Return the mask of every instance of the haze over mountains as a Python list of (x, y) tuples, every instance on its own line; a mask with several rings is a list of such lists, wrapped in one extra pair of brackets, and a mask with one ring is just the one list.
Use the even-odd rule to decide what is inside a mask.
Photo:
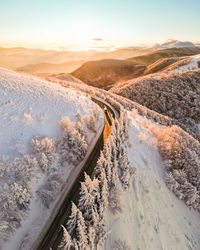
[[(75, 51), (57, 50), (59, 51), (53, 50), (33, 49), (20, 47), (10, 48), (0, 48), (0, 66), (14, 70), (25, 72), (33, 74), (44, 73), (69, 73), (75, 70), (79, 67), (85, 62), (89, 61), (107, 59), (117, 59), (124, 60), (129, 58), (133, 58), (138, 61), (145, 60), (141, 58), (135, 58), (137, 56), (141, 56), (161, 49), (182, 48), (190, 48), (191, 52), (190, 53), (186, 52), (180, 52), (180, 54), (187, 55), (195, 54), (197, 49), (200, 48), (199, 43), (195, 44), (191, 42), (183, 42), (171, 39), (166, 42), (158, 44), (150, 45), (130, 46), (132, 47), (117, 48), (111, 51), (100, 51), (93, 49), (86, 51)], [(154, 61), (153, 56), (151, 55), (152, 59), (150, 62)], [(166, 53), (170, 54), (170, 49)], [(162, 55), (160, 58), (164, 57)], [(155, 59), (159, 59), (159, 55), (158, 58)]]
[(0, 67), (3, 67), (14, 70), (17, 70), (30, 73), (69, 73), (73, 71), (77, 68), (83, 63), (90, 60), (96, 60), (108, 58), (117, 59), (125, 59), (131, 56), (144, 54), (151, 50), (151, 48), (136, 47), (130, 48), (123, 48), (117, 49), (113, 51), (107, 52), (103, 52), (95, 50), (81, 51), (57, 51), (51, 50), (31, 49), (19, 47), (17, 48), (0, 48)]

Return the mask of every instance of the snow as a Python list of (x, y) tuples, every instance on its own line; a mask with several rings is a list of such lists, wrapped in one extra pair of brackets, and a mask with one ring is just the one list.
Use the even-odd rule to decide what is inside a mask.
[(197, 55), (195, 55), (188, 58), (191, 58), (190, 62), (187, 64), (174, 69), (169, 71), (170, 72), (183, 72), (191, 70), (194, 70), (199, 68), (198, 64), (200, 61), (200, 54)]
[(164, 181), (164, 168), (163, 163), (156, 147), (151, 133), (145, 127), (145, 123), (149, 121), (138, 115), (132, 115), (129, 111), (129, 119), (130, 123), (129, 132), (129, 140), (128, 155), (131, 166), (136, 168), (138, 174), (133, 177), (132, 186), (128, 192), (123, 192), (122, 196), (123, 212), (115, 217), (108, 209), (106, 222), (108, 231), (111, 231), (105, 242), (104, 249), (113, 249), (114, 243), (119, 240), (126, 243), (132, 250), (140, 249), (144, 250), (171, 249), (200, 249), (200, 218), (198, 213), (188, 208), (182, 201), (178, 200), (175, 196), (167, 187)]
[(195, 44), (189, 41), (181, 41), (173, 39), (168, 39), (162, 43), (158, 43), (153, 45), (152, 48), (156, 49), (160, 49), (175, 48), (193, 47), (194, 49), (195, 45)]
[[(62, 138), (62, 130), (59, 123), (63, 118), (68, 117), (70, 121), (77, 122), (77, 113), (79, 112), (81, 117), (88, 117), (86, 116), (96, 117), (96, 131), (100, 128), (104, 120), (102, 112), (99, 107), (80, 91), (67, 88), (48, 82), (39, 78), (24, 74), (20, 74), (6, 69), (0, 68), (0, 115), (1, 119), (0, 128), (0, 157), (8, 157), (12, 163), (16, 158), (24, 159), (24, 156), (32, 153), (30, 145), (32, 138), (38, 135), (48, 137), (47, 143), (50, 143), (47, 148), (51, 146), (52, 141)], [(31, 198), (27, 214), (22, 216), (21, 225), (12, 235), (8, 242), (3, 249), (30, 249), (30, 246), (40, 233), (41, 229), (47, 221), (59, 197), (58, 194), (48, 209), (46, 208), (36, 194), (36, 192), (47, 180), (48, 175), (51, 173), (51, 169), (46, 172), (37, 169), (37, 177), (33, 178), (27, 185), (31, 190)], [(52, 173), (57, 173), (62, 182), (66, 180), (74, 166), (71, 164), (66, 165), (61, 170), (57, 165), (56, 159), (52, 168)], [(83, 124), (83, 129), (89, 145), (97, 133), (87, 128), (87, 124)], [(1, 169), (3, 165), (0, 164), (0, 176), (2, 171), (6, 172)], [(0, 183), (0, 191), (3, 187), (3, 183)], [(11, 182), (8, 180), (4, 179), (3, 182)], [(13, 180), (14, 178), (14, 168), (13, 170)], [(2, 243), (0, 239), (0, 248)], [(10, 165), (12, 172), (12, 165)]]
[(8, 155), (13, 158), (20, 155), (15, 145), (20, 145), (24, 146), (25, 152), (22, 153), (28, 153), (28, 144), (33, 136), (37, 134), (44, 135), (50, 137), (58, 137), (60, 134), (60, 129), (58, 123), (64, 116), (69, 116), (72, 121), (76, 120), (77, 111), (79, 108), (81, 115), (90, 114), (95, 106), (91, 101), (91, 100), (78, 92), (69, 89), (65, 89), (60, 86), (40, 79), (35, 77), (16, 73), (2, 68), (0, 68), (0, 115), (1, 119), (0, 130), (0, 155)]

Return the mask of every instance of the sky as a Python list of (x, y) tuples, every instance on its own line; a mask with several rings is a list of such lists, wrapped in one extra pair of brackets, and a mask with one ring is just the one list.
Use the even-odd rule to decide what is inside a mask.
[(117, 47), (123, 47), (160, 42), (170, 38), (185, 41), (200, 41), (200, 0), (102, 0), (0, 0), (0, 46), (20, 46), (48, 48), (58, 47), (62, 49), (100, 48), (111, 49)]

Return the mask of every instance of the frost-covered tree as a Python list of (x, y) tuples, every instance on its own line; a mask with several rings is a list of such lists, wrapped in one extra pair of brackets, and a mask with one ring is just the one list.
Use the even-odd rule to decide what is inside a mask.
[(80, 210), (81, 210), (86, 221), (88, 224), (91, 219), (91, 213), (92, 209), (95, 204), (95, 197), (89, 192), (88, 188), (85, 183), (81, 183), (80, 198), (78, 202), (78, 206)]
[(57, 151), (60, 156), (61, 160), (62, 163), (67, 162), (76, 165), (83, 159), (87, 151), (88, 146), (84, 136), (77, 130), (75, 124), (68, 119), (70, 118), (66, 118), (62, 120), (61, 119), (60, 125), (63, 131), (63, 135), (61, 139), (57, 141)]
[(88, 188), (89, 193), (91, 193), (95, 199), (96, 202), (97, 197), (98, 199), (99, 193), (99, 183), (98, 179), (94, 177), (93, 180), (90, 178), (90, 176), (85, 173), (84, 172), (85, 180), (86, 181), (84, 181), (86, 185)]
[(70, 250), (73, 244), (71, 238), (71, 237), (66, 228), (62, 225), (61, 224), (63, 231), (63, 237), (61, 242), (58, 248), (64, 250)]
[(111, 163), (112, 165), (111, 160), (111, 156), (109, 150), (108, 144), (107, 142), (105, 149), (106, 150), (108, 150), (104, 153), (102, 152), (101, 151), (100, 156), (97, 163), (97, 167), (95, 169), (97, 176), (98, 174), (97, 172), (101, 173), (99, 171), (100, 169), (104, 169), (105, 171), (106, 176), (107, 180), (107, 181), (110, 185), (111, 181)]
[(116, 214), (121, 213), (122, 210), (120, 192), (119, 188), (118, 188), (114, 186), (112, 187), (111, 188), (109, 194), (109, 205), (113, 214)]
[(73, 249), (76, 250), (80, 250), (79, 246), (78, 245), (77, 241), (74, 237), (73, 242)]
[(69, 220), (67, 222), (67, 229), (70, 235), (72, 236), (74, 233), (74, 231), (76, 227), (77, 219), (77, 215), (78, 209), (76, 205), (72, 202), (71, 215), (70, 213)]
[(119, 177), (123, 187), (126, 191), (129, 188), (132, 176), (130, 173), (130, 164), (128, 160), (128, 155), (126, 151), (125, 152), (125, 148), (122, 144), (120, 147), (120, 148), (118, 164), (119, 170), (120, 168), (120, 173)]
[[(120, 109), (121, 117), (119, 122), (113, 123), (111, 134), (107, 140), (103, 150), (100, 154), (100, 156), (92, 178), (85, 173), (85, 181), (81, 183), (80, 198), (78, 202), (78, 209), (74, 204), (72, 209), (73, 211), (67, 224), (68, 231), (72, 238), (73, 249), (98, 249), (98, 247), (102, 246), (107, 234), (105, 222), (105, 211), (109, 203), (111, 211), (115, 214), (120, 213), (122, 209), (121, 204), (121, 193), (122, 191), (121, 186), (128, 187), (130, 183), (131, 178), (135, 172), (134, 168), (130, 168), (130, 165), (128, 161), (128, 156), (126, 152), (126, 146), (124, 146), (128, 137), (128, 132), (127, 113), (123, 113), (123, 108)], [(118, 103), (112, 100), (112, 103), (119, 108)], [(79, 114), (76, 121), (82, 120)], [(67, 125), (67, 130), (70, 128)]]
[(62, 183), (61, 177), (60, 177), (58, 173), (52, 172), (52, 173), (50, 172), (47, 177), (46, 181), (36, 192), (39, 197), (40, 197), (42, 204), (48, 208), (50, 208), (49, 207), (51, 203), (55, 198), (56, 194), (59, 192), (60, 188), (60, 183)]
[(84, 117), (83, 115), (83, 120), (85, 123), (88, 129), (94, 132), (96, 132), (96, 128), (97, 120), (93, 115), (85, 115)]
[(27, 189), (22, 187), (22, 186), (16, 183), (15, 182), (12, 186), (11, 184), (11, 189), (14, 196), (13, 199), (15, 199), (17, 204), (18, 205), (20, 209), (27, 209), (29, 202), (30, 204), (31, 195)]
[(33, 154), (35, 155), (40, 166), (43, 171), (47, 171), (52, 165), (55, 161), (56, 161), (57, 157), (55, 153), (55, 141), (52, 139), (47, 138), (49, 137), (44, 137), (36, 136), (36, 137), (32, 139), (32, 146)]
[(95, 245), (96, 230), (93, 226), (89, 226), (88, 229), (88, 241), (89, 249), (94, 250), (95, 250), (95, 247), (96, 243)]
[(82, 213), (78, 208), (77, 213), (77, 219), (75, 233), (77, 241), (77, 243), (80, 249), (87, 249), (88, 245), (88, 243), (86, 227), (84, 219), (82, 215)]
[(123, 108), (123, 110), (121, 110), (120, 117), (120, 136), (123, 144), (128, 138), (128, 123), (127, 110), (126, 112)]
[(100, 173), (98, 177), (99, 183), (100, 195), (98, 203), (99, 203), (99, 207), (98, 209), (100, 218), (103, 218), (104, 211), (108, 204), (108, 200), (109, 192), (107, 180), (104, 168), (100, 169)]
[(168, 187), (174, 192), (177, 197), (185, 202), (188, 206), (200, 211), (200, 153), (200, 143), (191, 136), (185, 132), (179, 127), (175, 126), (169, 127), (159, 127), (155, 125), (149, 128), (157, 139), (158, 148), (160, 153), (163, 158), (165, 166), (167, 171), (167, 175), (166, 182)]

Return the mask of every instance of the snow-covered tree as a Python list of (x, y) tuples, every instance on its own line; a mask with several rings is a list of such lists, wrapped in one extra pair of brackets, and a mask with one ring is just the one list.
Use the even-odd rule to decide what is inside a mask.
[(57, 157), (55, 153), (55, 141), (52, 139), (47, 138), (49, 137), (44, 137), (36, 136), (36, 137), (32, 139), (32, 147), (33, 153), (37, 159), (39, 165), (43, 171), (47, 171), (52, 165), (55, 161), (56, 161)]
[(67, 229), (70, 235), (72, 236), (74, 233), (74, 231), (76, 227), (77, 219), (77, 215), (78, 209), (76, 205), (72, 202), (71, 215), (70, 213), (69, 220), (67, 222)]
[(95, 247), (96, 243), (95, 245), (96, 230), (93, 226), (89, 226), (88, 229), (88, 241), (89, 249), (94, 250), (95, 250)]
[(74, 237), (73, 242), (73, 249), (76, 250), (80, 250), (79, 246), (78, 245), (77, 241)]
[(99, 204), (99, 210), (98, 208), (100, 218), (103, 218), (103, 215), (104, 211), (108, 204), (108, 200), (109, 192), (107, 180), (104, 168), (100, 169), (100, 173), (98, 177), (99, 183), (100, 193), (100, 197), (98, 202)]
[(91, 213), (92, 209), (95, 204), (95, 197), (89, 192), (88, 188), (84, 182), (81, 183), (80, 198), (78, 202), (78, 206), (80, 210), (81, 210), (86, 221), (87, 224), (91, 219)]
[[(108, 151), (104, 153), (102, 152), (101, 151), (100, 156), (97, 163), (97, 167), (95, 169), (97, 177), (98, 175), (97, 171), (98, 172), (100, 173), (99, 170), (103, 168), (105, 170), (107, 181), (110, 185), (111, 181), (111, 155), (109, 153), (109, 147), (107, 145), (109, 143), (107, 143), (105, 149), (106, 150)], [(108, 155), (110, 156), (107, 156)]]
[(150, 127), (150, 129), (156, 138), (158, 147), (160, 153), (163, 158), (167, 172), (167, 176), (166, 181), (167, 185), (175, 194), (178, 198), (182, 200), (190, 207), (200, 210), (200, 167), (199, 169), (200, 161), (200, 143), (191, 136), (185, 132), (178, 126), (164, 127), (159, 127), (155, 125)]
[(27, 209), (28, 205), (30, 202), (31, 195), (27, 189), (22, 187), (23, 186), (16, 184), (18, 183), (13, 183), (13, 185), (11, 185), (11, 189), (13, 194), (14, 194), (13, 199), (15, 199), (17, 204), (18, 205), (20, 209)]
[[(70, 129), (68, 123), (63, 129), (63, 136), (57, 143), (57, 151), (59, 154), (61, 158), (61, 162), (67, 162), (72, 163), (75, 165), (77, 165), (84, 157), (87, 151), (88, 146), (86, 141), (84, 137), (74, 128), (72, 128)], [(62, 127), (64, 126), (63, 124)]]
[(110, 190), (109, 195), (109, 205), (113, 214), (116, 214), (121, 213), (122, 209), (121, 202), (120, 192), (119, 188), (113, 186)]
[(97, 119), (92, 115), (84, 115), (86, 116), (82, 116), (84, 117), (82, 118), (86, 125), (88, 129), (94, 132), (96, 132), (96, 127)]
[(82, 213), (78, 208), (77, 213), (77, 218), (75, 234), (76, 235), (77, 243), (80, 249), (87, 249), (88, 245), (88, 241), (86, 227), (84, 219), (82, 215)]
[(71, 238), (71, 237), (66, 228), (62, 225), (61, 224), (63, 231), (63, 237), (61, 242), (58, 248), (64, 250), (70, 250), (73, 244)]

